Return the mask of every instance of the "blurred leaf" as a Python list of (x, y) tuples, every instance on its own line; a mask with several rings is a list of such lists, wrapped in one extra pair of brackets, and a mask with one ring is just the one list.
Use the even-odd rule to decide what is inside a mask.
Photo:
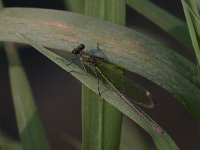
[(64, 0), (65, 6), (68, 11), (76, 12), (79, 13), (84, 13), (84, 6), (85, 0)]
[(3, 4), (1, 0), (0, 3), (0, 10), (3, 6)]
[(22, 150), (22, 148), (21, 144), (17, 141), (16, 141), (13, 139), (12, 139), (3, 133), (2, 132), (0, 129), (0, 150)]
[(85, 0), (85, 14), (90, 16), (94, 16), (108, 21), (123, 25), (125, 25), (125, 2), (124, 0), (120, 0), (116, 2), (115, 0), (110, 0), (108, 1), (104, 0)]
[(80, 141), (76, 138), (70, 135), (70, 134), (65, 133), (63, 134), (62, 134), (61, 138), (65, 141), (69, 143), (71, 145), (77, 150), (82, 150), (82, 145), (81, 141)]
[(155, 147), (149, 147), (151, 146), (147, 144), (145, 136), (141, 133), (137, 126), (131, 122), (130, 121), (130, 120), (125, 117), (123, 118), (122, 129), (122, 133), (121, 133), (122, 135), (120, 145), (120, 150), (144, 150), (155, 149)]
[(5, 44), (6, 52), (9, 63), (9, 72), (11, 88), (14, 105), (17, 121), (18, 128), (20, 136), (21, 141), (24, 149), (27, 150), (49, 150), (50, 148), (49, 146), (44, 132), (38, 115), (34, 100), (28, 80), (19, 60), (17, 52), (13, 44), (9, 43)]
[(189, 36), (187, 27), (185, 23), (181, 20), (175, 16), (166, 11), (149, 0), (126, 0), (127, 4), (139, 13), (151, 21), (156, 25), (165, 31), (175, 39), (178, 41), (187, 48), (192, 51), (193, 51), (193, 49), (190, 37)]

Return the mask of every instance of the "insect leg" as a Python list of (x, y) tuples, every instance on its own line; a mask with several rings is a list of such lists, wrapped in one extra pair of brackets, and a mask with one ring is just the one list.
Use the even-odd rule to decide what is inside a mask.
[[(67, 62), (64, 58), (55, 58), (58, 60), (63, 61), (61, 62), (65, 63), (66, 66), (70, 65), (72, 62), (68, 63)], [(70, 73), (75, 73), (82, 74), (83, 73), (71, 70), (72, 71), (67, 71), (67, 73), (72, 74)], [(77, 58), (77, 56), (74, 60), (73, 58), (73, 63)], [(84, 75), (88, 75), (86, 74), (84, 74)], [(84, 70), (86, 70), (85, 68)]]
[(99, 80), (98, 73), (97, 74), (97, 79), (98, 89), (98, 93), (101, 98), (100, 87)]
[(104, 58), (106, 58), (105, 54), (104, 53), (100, 48), (100, 44), (101, 43), (97, 42), (97, 49), (99, 53), (102, 57), (101, 59), (104, 60)]
[(100, 50), (99, 46), (101, 45), (99, 44), (101, 43), (97, 42), (97, 49)]
[(86, 73), (87, 73), (87, 70), (86, 69), (80, 56), (78, 57), (80, 57), (80, 61), (83, 68)]
[(71, 60), (71, 63), (70, 61), (67, 65), (66, 63), (67, 66), (72, 64), (78, 57), (79, 59), (79, 55), (77, 56)]

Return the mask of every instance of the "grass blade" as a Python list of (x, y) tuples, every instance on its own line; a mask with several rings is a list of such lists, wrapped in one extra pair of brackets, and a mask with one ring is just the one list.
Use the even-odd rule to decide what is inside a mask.
[(148, 19), (156, 25), (165, 31), (175, 39), (187, 48), (192, 51), (193, 51), (193, 49), (190, 37), (189, 36), (187, 27), (185, 23), (178, 18), (161, 8), (149, 0), (126, 0), (126, 3), (135, 10), (142, 15)]
[[(181, 3), (182, 1), (183, 8), (186, 18), (188, 26), (190, 33), (190, 37), (191, 37), (196, 56), (198, 62), (196, 63), (200, 64), (200, 43), (199, 39), (200, 35), (200, 25), (199, 27), (200, 23), (199, 14), (197, 6), (196, 1), (188, 1), (182, 0)], [(197, 65), (197, 66), (199, 70), (199, 65)]]
[(147, 145), (147, 141), (146, 141), (144, 136), (142, 134), (138, 129), (136, 125), (133, 125), (131, 121), (126, 118), (123, 118), (122, 131), (122, 137), (120, 145), (120, 150), (132, 150), (134, 148), (136, 150), (144, 150), (153, 149), (148, 143)]
[(65, 8), (69, 11), (80, 13), (84, 13), (84, 6), (85, 0), (64, 0), (65, 6)]
[[(82, 88), (83, 93), (84, 91), (83, 98), (82, 111), (84, 112), (83, 115), (83, 120), (84, 120), (83, 124), (84, 128), (83, 137), (87, 137), (86, 138), (84, 142), (83, 149), (95, 149), (99, 150), (104, 149), (118, 149), (119, 145), (120, 136), (121, 118), (118, 119), (119, 115), (119, 113), (114, 113), (113, 107), (112, 109), (109, 103), (109, 106), (108, 103), (105, 106), (105, 102), (103, 103), (102, 100), (100, 101), (98, 96), (94, 92), (87, 88)], [(103, 106), (96, 103), (100, 103), (101, 101), (103, 105)], [(110, 114), (109, 115), (108, 111), (111, 110)], [(96, 97), (98, 99), (93, 99)], [(93, 107), (91, 107), (95, 105), (97, 106)], [(114, 123), (110, 121), (114, 121), (115, 125)], [(90, 97), (87, 96), (89, 95)]]
[(50, 148), (41, 124), (34, 101), (29, 83), (24, 71), (22, 67), (16, 50), (13, 44), (6, 44), (6, 52), (9, 63), (9, 73), (11, 86), (12, 96), (14, 102), (14, 106), (16, 115), (18, 128), (20, 136), (21, 141), (24, 149), (27, 150), (49, 150)]
[(1, 0), (0, 3), (0, 9), (3, 8), (3, 4)]
[(4, 134), (0, 129), (0, 150), (22, 150), (22, 148), (21, 144), (13, 139), (12, 139)]
[[(103, 91), (107, 91), (102, 94), (102, 98), (103, 98), (109, 103), (115, 107), (127, 116), (138, 124), (150, 134), (154, 141), (158, 149), (170, 149), (174, 150), (178, 149), (178, 148), (174, 142), (166, 132), (162, 133), (162, 134), (154, 130), (153, 129), (151, 125), (145, 118), (140, 115), (125, 102), (121, 100), (119, 96), (115, 94), (115, 91), (111, 91), (113, 90), (106, 88), (100, 81), (100, 86)], [(23, 35), (20, 35), (21, 38), (35, 48), (44, 55), (68, 72), (71, 72), (72, 75), (79, 80), (89, 88), (95, 92), (96, 93), (98, 93), (97, 85), (96, 80), (94, 77), (89, 75), (90, 74), (85, 75), (85, 72), (80, 68), (74, 64), (69, 65), (65, 65), (70, 62), (58, 55), (39, 45)]]
[[(162, 45), (154, 40), (143, 35), (133, 30), (101, 20), (91, 17), (85, 16), (63, 11), (50, 10), (17, 8), (2, 9), (0, 15), (0, 41), (12, 41), (25, 43), (16, 33), (25, 34), (37, 43), (43, 46), (70, 52), (77, 45), (77, 41), (86, 45), (86, 49), (90, 50), (96, 48), (96, 43), (99, 42), (101, 51), (105, 54), (105, 60), (132, 72), (134, 72), (148, 79), (162, 87), (177, 98), (192, 114), (196, 119), (200, 120), (200, 94), (199, 90), (200, 84), (194, 80), (198, 75), (197, 70), (195, 65), (175, 52), (162, 46)], [(47, 19), (46, 15), (50, 16)]]
[(82, 145), (81, 141), (78, 141), (80, 140), (76, 138), (70, 135), (71, 134), (64, 133), (64, 135), (63, 133), (61, 137), (62, 139), (62, 140), (68, 143), (73, 147), (74, 147), (74, 149), (78, 150), (82, 150)]
[[(100, 101), (98, 95), (91, 93), (92, 92), (89, 88), (88, 90), (87, 87), (83, 86), (82, 95), (83, 93), (83, 106), (86, 106), (87, 109), (82, 108), (85, 110), (85, 117), (83, 116), (86, 120), (83, 120), (83, 125), (87, 122), (88, 116), (90, 116), (90, 120), (92, 120), (93, 124), (87, 124), (88, 126), (84, 126), (88, 132), (87, 133), (89, 134), (83, 134), (83, 145), (83, 149), (88, 150), (98, 149), (100, 150), (102, 149), (107, 150), (114, 150), (119, 149), (119, 145), (121, 136), (121, 127), (122, 117), (121, 112), (120, 112), (114, 107), (110, 105), (110, 104), (103, 100)], [(104, 0), (85, 0), (85, 14), (88, 15), (97, 17), (117, 23), (124, 24), (125, 24), (125, 1), (123, 0), (114, 1), (112, 0), (108, 1)], [(89, 143), (89, 141), (94, 141), (93, 143)], [(93, 128), (94, 124), (97, 128)], [(91, 128), (88, 131), (87, 128)]]
[(103, 123), (104, 119), (103, 114), (103, 101), (100, 101), (100, 100), (96, 93), (95, 93), (83, 85), (82, 86), (82, 124), (83, 128), (82, 135), (82, 143), (83, 141), (82, 149), (85, 150), (93, 150), (91, 149), (101, 150), (102, 148), (103, 138), (102, 140), (103, 133), (102, 135), (103, 129)]

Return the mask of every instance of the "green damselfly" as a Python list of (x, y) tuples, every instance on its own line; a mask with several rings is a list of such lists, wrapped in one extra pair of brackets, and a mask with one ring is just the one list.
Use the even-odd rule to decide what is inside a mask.
[[(127, 103), (134, 110), (151, 124), (152, 128), (159, 133), (163, 133), (165, 131), (155, 122), (143, 111), (135, 104), (137, 104), (141, 105), (145, 107), (150, 108), (154, 107), (155, 103), (149, 91), (148, 91), (142, 87), (135, 83), (129, 80), (122, 75), (119, 74), (114, 70), (110, 68), (106, 67), (105, 63), (99, 58), (88, 53), (82, 50), (86, 49), (84, 44), (79, 45), (71, 51), (77, 57), (71, 61), (68, 65), (69, 65), (74, 62), (79, 57), (83, 65), (84, 70), (86, 71), (85, 65), (88, 67), (96, 74), (98, 82), (99, 84), (99, 77), (101, 76), (104, 81), (117, 93), (119, 97)], [(134, 97), (134, 100), (132, 100), (132, 97)], [(98, 86), (98, 91), (99, 91), (99, 87)], [(98, 45), (97, 48), (99, 49)], [(100, 91), (99, 93), (101, 96)]]

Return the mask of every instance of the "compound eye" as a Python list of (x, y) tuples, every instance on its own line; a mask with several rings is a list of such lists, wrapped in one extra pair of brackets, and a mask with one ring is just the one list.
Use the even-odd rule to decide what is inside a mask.
[(83, 49), (85, 48), (85, 45), (84, 44), (80, 44), (80, 48)]
[(74, 50), (72, 50), (72, 53), (75, 54), (77, 52)]

